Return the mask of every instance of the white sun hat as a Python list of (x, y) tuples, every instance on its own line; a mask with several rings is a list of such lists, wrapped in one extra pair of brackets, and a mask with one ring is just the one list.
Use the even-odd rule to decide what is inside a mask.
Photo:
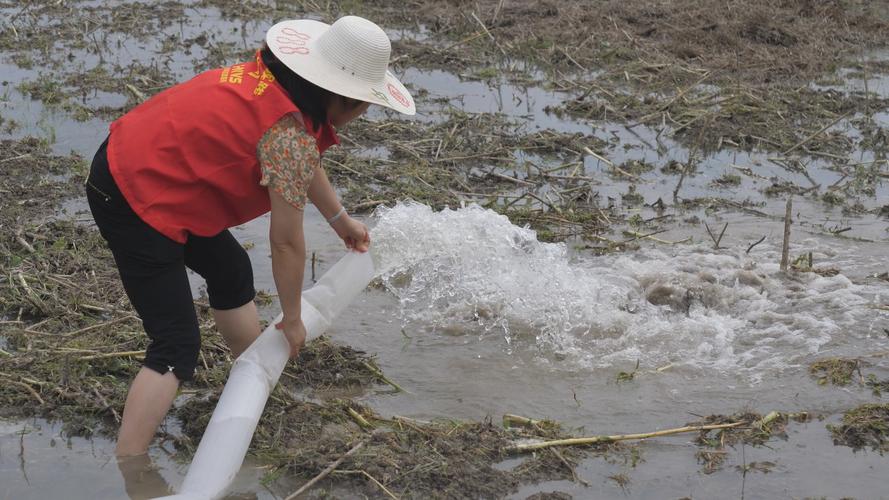
[(313, 20), (286, 20), (273, 25), (267, 32), (266, 42), (274, 55), (288, 68), (313, 84), (340, 95), (388, 107), (408, 115), (414, 115), (416, 111), (414, 101), (405, 87), (388, 69), (391, 47), (388, 37), (381, 28), (369, 20), (355, 16), (344, 16), (331, 25)]

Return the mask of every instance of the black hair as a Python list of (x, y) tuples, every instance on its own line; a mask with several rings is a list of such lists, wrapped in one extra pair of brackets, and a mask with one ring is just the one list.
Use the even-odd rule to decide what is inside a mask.
[(328, 105), (334, 97), (333, 93), (314, 84), (303, 78), (287, 67), (273, 54), (267, 44), (260, 52), (263, 64), (267, 67), (280, 85), (284, 88), (291, 100), (299, 109), (301, 113), (310, 116), (316, 127), (328, 123), (327, 111)]

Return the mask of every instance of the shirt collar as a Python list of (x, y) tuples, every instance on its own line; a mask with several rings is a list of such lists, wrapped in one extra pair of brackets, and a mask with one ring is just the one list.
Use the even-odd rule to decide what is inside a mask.
[(307, 133), (315, 138), (316, 146), (321, 155), (331, 146), (341, 144), (334, 127), (328, 123), (317, 126), (314, 121), (306, 114), (300, 113), (302, 117), (304, 126)]
[[(324, 123), (319, 126), (306, 114), (299, 111), (302, 117), (305, 130), (315, 139), (317, 149), (321, 155), (330, 147), (334, 145), (339, 145), (340, 141), (334, 127), (328, 123)], [(261, 51), (257, 50), (255, 56), (258, 72), (267, 71), (262, 61), (261, 55)], [(289, 99), (289, 95), (285, 89), (275, 80), (275, 85), (278, 85), (281, 90)]]

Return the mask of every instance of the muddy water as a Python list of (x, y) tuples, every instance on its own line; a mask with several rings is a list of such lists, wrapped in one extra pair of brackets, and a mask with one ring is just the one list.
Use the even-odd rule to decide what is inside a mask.
[[(821, 417), (807, 424), (791, 424), (786, 440), (773, 440), (768, 447), (733, 449), (721, 471), (704, 475), (688, 437), (662, 438), (642, 445), (642, 462), (635, 466), (596, 459), (585, 461), (578, 474), (590, 487), (561, 481), (522, 489), (515, 499), (540, 491), (564, 490), (579, 498), (721, 498), (726, 497), (775, 498), (808, 496), (886, 498), (889, 457), (833, 446), (826, 428), (846, 408), (875, 399), (865, 390), (821, 388), (807, 374), (806, 363), (823, 356), (861, 356), (872, 365), (867, 370), (886, 378), (889, 316), (877, 306), (889, 303), (889, 283), (872, 277), (886, 270), (887, 220), (870, 214), (852, 216), (809, 199), (795, 202), (799, 223), (790, 253), (812, 252), (816, 267), (838, 267), (841, 275), (787, 277), (778, 272), (783, 201), (764, 198), (760, 191), (775, 176), (805, 186), (810, 181), (769, 161), (767, 154), (725, 151), (702, 159), (696, 175), (684, 180), (682, 197), (716, 195), (739, 202), (753, 200), (769, 218), (739, 212), (712, 216), (703, 211), (695, 213), (719, 225), (730, 223), (720, 250), (714, 251), (702, 226), (682, 224), (683, 213), (660, 239), (675, 241), (693, 238), (689, 244), (668, 245), (645, 241), (640, 251), (604, 257), (591, 256), (576, 244), (549, 245), (491, 213), (470, 207), (436, 214), (421, 206), (402, 205), (371, 220), (385, 263), (384, 288), (367, 290), (331, 329), (334, 338), (377, 355), (386, 374), (408, 390), (409, 394), (368, 394), (363, 398), (381, 413), (424, 418), (481, 418), (509, 413), (551, 418), (594, 434), (642, 432), (683, 425), (701, 415), (752, 410), (810, 411)], [(56, 425), (38, 420), (0, 424), (0, 498), (137, 498), (162, 494), (181, 482), (186, 466), (170, 460), (168, 445), (159, 442), (151, 450), (155, 473), (142, 473), (126, 484), (106, 439), (66, 439)], [(419, 120), (436, 120), (441, 106), (456, 106), (470, 112), (501, 113), (528, 126), (592, 135), (614, 146), (600, 153), (616, 163), (637, 159), (661, 166), (670, 160), (687, 161), (688, 151), (657, 130), (558, 118), (543, 111), (567, 96), (535, 85), (525, 88), (498, 82), (468, 80), (447, 72), (407, 69), (403, 80), (441, 100), (420, 104)], [(97, 119), (80, 124), (21, 96), (13, 86), (39, 74), (0, 61), (9, 88), (2, 112), (23, 124), (17, 135), (54, 136), (56, 151), (90, 154), (106, 134), (107, 122)], [(234, 231), (241, 242), (250, 242), (258, 289), (273, 290), (267, 241), (268, 218), (261, 218)], [(344, 251), (315, 210), (307, 210), (307, 240), (320, 276)], [(233, 488), (237, 498), (281, 498), (298, 486), (284, 478), (266, 486), (259, 481), (264, 471), (248, 463)], [(583, 156), (584, 167), (600, 196), (619, 205), (629, 183), (608, 178), (606, 166), (592, 156)], [(257, 45), (259, 36), (231, 35), (236, 26), (204, 8), (199, 22), (175, 28), (183, 38), (208, 30), (226, 34), (247, 47)], [(654, 170), (636, 187), (647, 203), (670, 198), (677, 178)], [(157, 47), (120, 36), (121, 58), (151, 59)], [(842, 176), (816, 160), (809, 165), (809, 176), (823, 187), (838, 182)], [(742, 177), (741, 185), (721, 190), (711, 181), (746, 167), (757, 175)], [(186, 78), (200, 49), (172, 60), (171, 72)], [(889, 203), (889, 186), (878, 184), (875, 195), (858, 200), (868, 209)], [(769, 474), (735, 468), (754, 461), (775, 463)], [(107, 105), (120, 105), (122, 96), (97, 93), (89, 98)], [(616, 374), (632, 370), (640, 363), (633, 382), (616, 383)], [(882, 80), (870, 82), (870, 91), (885, 94), (889, 89)], [(631, 479), (625, 490), (609, 477), (624, 473)], [(824, 231), (849, 226), (842, 239)], [(82, 205), (75, 201), (68, 210), (79, 219)], [(872, 153), (858, 152), (859, 162), (874, 161)], [(764, 235), (767, 239), (748, 253), (745, 249)], [(258, 23), (250, 29), (261, 34), (266, 27)], [(654, 216), (654, 211), (642, 207), (641, 216)], [(836, 125), (854, 135), (850, 123)], [(84, 55), (85, 66), (98, 62)]]
[[(843, 268), (845, 276), (785, 279), (777, 271), (778, 250), (771, 244), (745, 255), (747, 242), (779, 227), (739, 218), (731, 221), (736, 230), (724, 251), (714, 252), (704, 244), (647, 249), (631, 254), (593, 258), (534, 241), (533, 236), (478, 208), (435, 214), (422, 207), (399, 207), (385, 215), (377, 229), (378, 244), (391, 244), (393, 273), (386, 283), (397, 301), (380, 298), (402, 322), (389, 327), (388, 348), (382, 358), (388, 374), (406, 382), (413, 395), (379, 398), (374, 404), (390, 407), (392, 412), (431, 416), (447, 413), (478, 418), (509, 412), (542, 415), (585, 428), (587, 433), (618, 433), (667, 427), (692, 420), (694, 414), (731, 413), (738, 409), (812, 411), (834, 422), (837, 411), (873, 398), (859, 390), (827, 391), (810, 380), (805, 364), (818, 356), (884, 353), (889, 345), (886, 314), (870, 307), (885, 303), (888, 286), (867, 277), (885, 267), (883, 245), (848, 244), (817, 238), (801, 239), (797, 249), (816, 248), (821, 263)], [(607, 476), (628, 472), (631, 498), (722, 497), (727, 489), (739, 495), (743, 483), (750, 498), (794, 497), (810, 495), (884, 497), (887, 458), (833, 447), (821, 420), (791, 427), (787, 441), (769, 445), (777, 448), (733, 452), (723, 470), (711, 475), (699, 474), (687, 438), (666, 439), (642, 448), (645, 463), (635, 468), (590, 460), (582, 474), (594, 489), (559, 484), (552, 487), (586, 498), (618, 496), (621, 489)], [(745, 461), (776, 461), (774, 474), (741, 476), (734, 467)], [(651, 303), (658, 287), (681, 290), (676, 300), (657, 306)], [(616, 383), (618, 371), (632, 371), (638, 359), (640, 372), (632, 383)], [(667, 237), (679, 239), (697, 232), (679, 230)], [(384, 331), (391, 321), (387, 318), (371, 330)], [(886, 373), (884, 358), (869, 358)], [(375, 338), (364, 344), (370, 350), (381, 341)], [(687, 289), (693, 291), (690, 304), (684, 303)], [(395, 333), (403, 327), (410, 340)], [(423, 238), (404, 238), (421, 232)]]
[[(732, 413), (740, 409), (810, 411), (825, 418), (789, 426), (787, 441), (771, 441), (768, 448), (732, 450), (723, 469), (710, 475), (700, 474), (688, 437), (662, 438), (642, 446), (642, 462), (635, 467), (593, 459), (583, 463), (579, 475), (593, 485), (588, 488), (565, 482), (545, 484), (514, 496), (555, 489), (571, 492), (578, 498), (601, 498), (624, 494), (610, 476), (625, 473), (631, 478), (630, 498), (719, 497), (727, 490), (754, 498), (815, 495), (881, 498), (889, 457), (833, 446), (825, 428), (843, 409), (874, 399), (860, 389), (838, 390), (818, 386), (806, 373), (806, 363), (822, 355), (864, 355), (886, 377), (885, 358), (867, 356), (888, 351), (887, 315), (869, 307), (885, 303), (889, 286), (867, 277), (885, 267), (880, 244), (844, 244), (834, 239), (802, 238), (795, 250), (817, 247), (816, 261), (843, 269), (845, 274), (829, 278), (784, 279), (776, 269), (777, 249), (764, 243), (745, 255), (746, 243), (764, 231), (779, 231), (758, 221), (733, 219), (734, 233), (726, 237), (726, 250), (714, 252), (703, 244), (647, 248), (636, 253), (594, 258), (561, 246), (537, 243), (532, 234), (476, 207), (435, 214), (423, 206), (399, 206), (377, 219), (374, 237), (382, 252), (386, 290), (368, 290), (336, 324), (331, 333), (335, 339), (377, 354), (386, 373), (409, 391), (410, 395), (370, 394), (364, 398), (382, 413), (425, 418), (441, 417), (476, 418), (512, 413), (552, 418), (592, 433), (640, 432), (681, 425), (701, 414)], [(106, 440), (67, 439), (49, 423), (29, 421), (5, 423), (0, 440), (0, 498), (54, 498), (74, 481), (90, 485), (82, 498), (116, 498), (129, 491), (136, 498), (159, 494), (181, 482), (186, 467), (171, 460), (163, 443), (151, 448), (156, 473), (143, 473), (126, 485), (111, 454), (113, 443)], [(342, 254), (342, 248), (313, 210), (308, 213), (309, 242), (320, 274)], [(264, 487), (259, 481), (264, 471), (247, 464), (233, 489), (237, 498), (279, 498), (299, 486), (285, 479)], [(243, 241), (257, 244), (251, 251), (259, 287), (272, 287), (264, 237), (268, 222), (262, 218), (234, 232)], [(701, 293), (686, 303), (654, 305), (645, 297), (658, 283)], [(745, 462), (775, 462), (771, 473), (751, 472), (744, 476), (734, 467)], [(641, 363), (635, 381), (617, 384), (616, 373), (633, 369), (637, 359)], [(695, 232), (678, 229), (665, 237), (678, 238)], [(424, 238), (403, 238), (424, 226)]]
[[(149, 458), (139, 457), (120, 463), (114, 458), (114, 442), (106, 439), (67, 438), (61, 431), (60, 426), (41, 420), (31, 420), (20, 422), (0, 422), (0, 499), (115, 499), (119, 498), (146, 499), (170, 492), (182, 482), (186, 466), (174, 461), (158, 446), (152, 448)], [(259, 484), (266, 469), (252, 465), (249, 459), (233, 483), (229, 500), (264, 498), (278, 498), (297, 487), (284, 480), (264, 488)]]

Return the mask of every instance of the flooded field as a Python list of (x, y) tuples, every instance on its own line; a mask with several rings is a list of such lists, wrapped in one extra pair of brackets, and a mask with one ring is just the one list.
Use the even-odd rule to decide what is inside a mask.
[[(178, 487), (232, 361), (210, 322), (199, 278), (192, 280), (205, 339), (196, 383), (185, 387), (147, 460), (118, 463), (113, 455), (118, 413), (146, 342), (93, 227), (78, 183), (112, 120), (145, 98), (202, 70), (249, 59), (274, 20), (307, 16), (331, 22), (343, 13), (362, 14), (386, 28), (393, 42), (393, 69), (417, 99), (418, 115), (409, 119), (376, 109), (342, 131), (343, 145), (327, 155), (325, 165), (348, 207), (371, 225), (380, 275), (320, 342), (289, 367), (273, 396), (230, 498), (285, 498), (361, 439), (370, 444), (307, 494), (307, 498), (887, 498), (889, 410), (889, 161), (889, 50), (882, 39), (889, 12), (858, 2), (785, 2), (768, 18), (759, 14), (767, 1), (723, 10), (713, 2), (681, 2), (686, 18), (653, 1), (607, 2), (595, 17), (579, 2), (481, 2), (473, 7), (431, 1), (409, 11), (381, 2), (69, 2), (0, 2), (2, 236), (0, 266), (0, 498), (152, 498)], [(278, 313), (267, 242), (267, 216), (232, 231), (251, 255), (265, 320)], [(696, 432), (582, 447), (554, 447), (527, 454), (514, 449), (522, 440), (641, 433), (693, 425), (733, 424), (739, 429)], [(306, 210), (307, 286), (342, 256), (342, 245), (313, 207)], [(781, 270), (786, 201), (793, 196), (788, 270)], [(505, 413), (550, 421), (502, 427)], [(371, 432), (346, 409), (370, 421)]]

